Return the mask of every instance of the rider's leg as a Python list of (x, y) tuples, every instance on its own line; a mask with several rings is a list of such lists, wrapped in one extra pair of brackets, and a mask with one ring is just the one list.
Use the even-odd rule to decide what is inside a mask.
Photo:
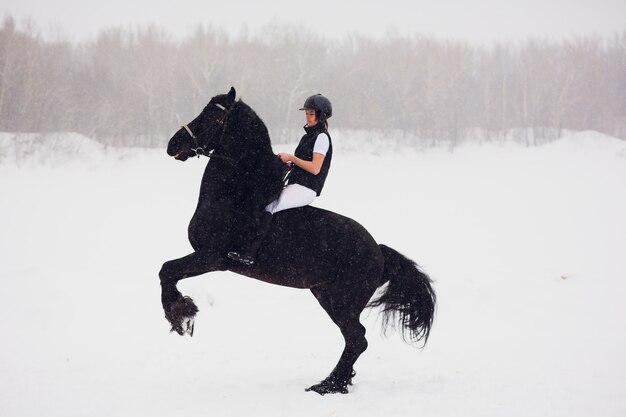
[(273, 214), (286, 209), (305, 206), (313, 202), (316, 196), (315, 191), (299, 184), (291, 184), (283, 189), (278, 199), (271, 203), (266, 208), (267, 211)]
[(283, 189), (278, 199), (267, 206), (265, 212), (259, 217), (255, 235), (245, 247), (239, 252), (233, 251), (228, 253), (228, 257), (246, 264), (247, 265), (253, 265), (255, 261), (257, 251), (270, 228), (273, 214), (277, 212), (291, 208), (301, 207), (310, 204), (316, 196), (315, 191), (298, 184), (292, 184)]

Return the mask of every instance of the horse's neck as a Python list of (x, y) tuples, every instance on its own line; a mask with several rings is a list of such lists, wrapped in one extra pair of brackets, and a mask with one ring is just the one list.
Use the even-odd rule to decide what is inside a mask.
[[(250, 190), (250, 182), (261, 183), (274, 182), (267, 176), (281, 168), (276, 166), (282, 164), (276, 156), (271, 151), (271, 145), (266, 149), (258, 149), (254, 152), (249, 152), (241, 158), (241, 154), (236, 166), (227, 160), (217, 159), (209, 160), (203, 174), (200, 191), (200, 200), (204, 199), (223, 198), (228, 197), (233, 199), (240, 198), (245, 192)], [(280, 182), (280, 176), (274, 179)]]
[[(254, 132), (244, 128), (234, 133), (232, 137), (228, 138), (231, 148), (223, 150), (225, 156), (232, 158), (238, 161), (236, 165), (231, 165), (224, 160), (209, 161), (202, 180), (200, 200), (217, 198), (222, 199), (242, 199), (246, 200), (251, 197), (255, 200), (255, 204), (266, 204), (278, 196), (282, 187), (282, 163), (273, 152), (268, 133), (262, 121), (252, 120), (248, 117), (244, 116), (236, 122), (246, 126), (257, 126)], [(250, 192), (256, 195), (250, 196)]]
[(201, 183), (199, 199), (201, 203), (208, 200), (213, 200), (234, 194), (237, 187), (236, 174), (222, 175), (225, 173), (235, 169), (225, 163), (217, 159), (207, 161)]

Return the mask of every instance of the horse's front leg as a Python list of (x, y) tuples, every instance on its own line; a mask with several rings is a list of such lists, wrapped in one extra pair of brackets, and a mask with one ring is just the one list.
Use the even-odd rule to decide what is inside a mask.
[(211, 271), (220, 270), (224, 270), (222, 258), (211, 252), (203, 251), (199, 251), (178, 259), (172, 260), (164, 263), (159, 273), (160, 280), (162, 291), (161, 299), (166, 318), (170, 323), (172, 327), (171, 331), (175, 331), (181, 335), (188, 334), (193, 336), (193, 321), (198, 309), (191, 298), (187, 296), (183, 296), (178, 290), (176, 286), (179, 280), (200, 275)]

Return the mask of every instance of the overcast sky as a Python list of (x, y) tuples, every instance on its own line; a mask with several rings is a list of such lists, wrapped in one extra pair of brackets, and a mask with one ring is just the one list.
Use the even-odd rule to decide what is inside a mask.
[(185, 36), (199, 23), (220, 26), (232, 34), (237, 34), (245, 24), (253, 31), (272, 21), (298, 24), (330, 37), (340, 37), (352, 31), (377, 37), (385, 35), (390, 30), (397, 33), (417, 32), (442, 38), (463, 39), (473, 43), (488, 43), (498, 40), (521, 40), (531, 36), (558, 38), (596, 33), (602, 35), (626, 29), (626, 0), (368, 0), (320, 0), (298, 1), (274, 0), (110, 0), (94, 2), (82, 0), (1, 0), (0, 11), (15, 17), (19, 24), (25, 17), (31, 17), (45, 36), (53, 36), (61, 29), (66, 38), (76, 41), (91, 38), (99, 29), (114, 26), (158, 24), (177, 37)]

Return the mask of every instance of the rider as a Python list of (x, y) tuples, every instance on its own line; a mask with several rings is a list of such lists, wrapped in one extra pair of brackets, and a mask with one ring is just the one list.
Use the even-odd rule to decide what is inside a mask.
[(283, 153), (277, 154), (281, 161), (291, 167), (288, 184), (281, 193), (278, 199), (268, 204), (258, 222), (257, 232), (253, 240), (240, 252), (229, 252), (227, 257), (249, 265), (254, 265), (256, 254), (262, 241), (270, 227), (273, 214), (283, 210), (304, 206), (313, 202), (316, 196), (320, 195), (330, 168), (332, 157), (332, 144), (328, 129), (327, 119), (332, 116), (332, 106), (330, 101), (320, 93), (307, 98), (301, 110), (305, 110), (306, 122), (304, 128), (306, 132), (293, 154)]

